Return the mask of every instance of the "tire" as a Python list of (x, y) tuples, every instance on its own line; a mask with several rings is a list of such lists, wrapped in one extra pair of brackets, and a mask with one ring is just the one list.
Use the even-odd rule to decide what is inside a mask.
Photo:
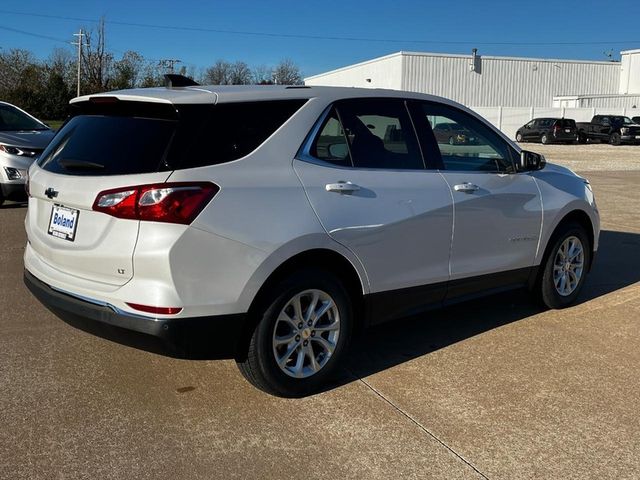
[(516, 135), (516, 141), (520, 143), (521, 142), (523, 141), (523, 137), (521, 133), (519, 132), (517, 132)]
[(616, 146), (621, 144), (621, 138), (619, 133), (615, 132), (611, 134), (609, 139), (609, 143)]
[[(340, 362), (349, 343), (353, 326), (353, 309), (348, 293), (342, 284), (334, 275), (319, 269), (308, 269), (298, 271), (281, 281), (268, 291), (261, 307), (256, 308), (258, 323), (250, 338), (246, 358), (236, 361), (241, 373), (255, 387), (271, 395), (285, 397), (301, 397), (317, 392), (326, 382)], [(318, 323), (308, 324), (314, 319), (307, 317), (310, 307), (316, 314), (326, 307), (330, 300), (334, 305), (314, 321)], [(299, 321), (296, 311), (297, 303), (304, 321)], [(316, 308), (311, 308), (316, 297)]]
[[(550, 242), (550, 246), (544, 260), (538, 285), (538, 289), (542, 303), (552, 309), (559, 309), (567, 307), (574, 303), (580, 292), (584, 283), (591, 260), (592, 248), (584, 227), (576, 223), (570, 223), (563, 226), (555, 233)], [(582, 249), (580, 254), (572, 260), (566, 254), (572, 250), (576, 245)], [(577, 250), (574, 250), (573, 256), (577, 254)], [(563, 257), (568, 259), (563, 263)]]
[(587, 138), (584, 132), (582, 131), (580, 131), (577, 136), (577, 142), (580, 144), (586, 144), (587, 142)]
[(541, 137), (541, 143), (546, 145), (547, 144), (549, 143), (549, 139), (547, 135), (545, 134), (544, 133)]
[(3, 205), (5, 200), (1, 190), (0, 191), (0, 208)]

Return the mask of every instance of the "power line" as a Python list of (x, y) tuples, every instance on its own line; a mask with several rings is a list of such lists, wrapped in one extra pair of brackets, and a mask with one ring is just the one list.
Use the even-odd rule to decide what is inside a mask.
[[(35, 33), (13, 28), (0, 25), (0, 30), (6, 30), (25, 35), (48, 40), (59, 43), (62, 43), (66, 45), (76, 45), (77, 47), (77, 42), (71, 42), (58, 38)], [(109, 51), (123, 55), (127, 52), (117, 49), (110, 48)], [(161, 62), (163, 59), (159, 59), (144, 57), (145, 60), (151, 62)], [(196, 65), (192, 61), (187, 64)], [(87, 34), (83, 33), (83, 37)], [(77, 33), (72, 35), (77, 36)], [(83, 45), (87, 47), (87, 44)]]
[(58, 38), (30, 32), (0, 25), (0, 30), (6, 30), (25, 35), (48, 40), (66, 44), (68, 44), (69, 41)]
[[(129, 22), (111, 20), (104, 22), (109, 24), (132, 27), (210, 33), (279, 38), (342, 41), (396, 43), (408, 44), (409, 43), (449, 45), (505, 46), (569, 46), (592, 45), (610, 45), (640, 43), (640, 40), (616, 40), (580, 42), (490, 42), (412, 39), (391, 39), (364, 37), (330, 36), (324, 35), (294, 34), (251, 31), (218, 29), (170, 25)], [(0, 9), (0, 13), (78, 22), (97, 23), (97, 20), (86, 18), (22, 12)]]

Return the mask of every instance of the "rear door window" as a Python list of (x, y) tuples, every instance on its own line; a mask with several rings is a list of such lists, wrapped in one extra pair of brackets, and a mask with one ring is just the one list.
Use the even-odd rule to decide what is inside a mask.
[(424, 164), (420, 150), (409, 115), (404, 102), (399, 99), (358, 99), (344, 101), (337, 103), (337, 109), (348, 142), (349, 150), (354, 167), (363, 168), (409, 169), (424, 169)]

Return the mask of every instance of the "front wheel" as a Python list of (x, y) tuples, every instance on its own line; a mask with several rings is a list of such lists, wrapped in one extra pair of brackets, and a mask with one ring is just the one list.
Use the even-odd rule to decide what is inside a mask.
[(318, 391), (338, 365), (350, 340), (353, 320), (352, 306), (347, 292), (339, 280), (329, 273), (321, 270), (310, 269), (296, 272), (273, 287), (257, 313), (259, 321), (251, 337), (246, 358), (236, 363), (246, 379), (256, 387), (272, 395), (287, 397), (301, 397)]
[(516, 141), (520, 143), (521, 142), (523, 141), (523, 137), (521, 133), (519, 132), (517, 132), (516, 137)]
[(549, 142), (549, 137), (545, 134), (543, 134), (541, 138), (541, 143), (544, 144), (548, 144)]
[(613, 132), (610, 137), (609, 143), (613, 145), (620, 145), (621, 143), (621, 138), (620, 134)]
[(552, 245), (544, 263), (539, 285), (542, 302), (549, 308), (557, 309), (567, 307), (575, 301), (584, 283), (591, 258), (591, 246), (584, 228), (578, 224), (570, 224), (564, 227), (554, 237)]

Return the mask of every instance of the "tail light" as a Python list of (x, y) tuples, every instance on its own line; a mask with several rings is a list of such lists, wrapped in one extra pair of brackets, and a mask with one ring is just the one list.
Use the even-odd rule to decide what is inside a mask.
[(102, 191), (97, 196), (92, 207), (94, 211), (99, 211), (118, 218), (181, 224), (190, 224), (205, 207), (219, 190), (218, 186), (209, 182), (180, 182), (178, 183), (164, 183), (126, 187)]
[(179, 313), (183, 309), (180, 307), (166, 307), (152, 306), (126, 302), (127, 305), (133, 309), (147, 313), (169, 315), (174, 315)]

